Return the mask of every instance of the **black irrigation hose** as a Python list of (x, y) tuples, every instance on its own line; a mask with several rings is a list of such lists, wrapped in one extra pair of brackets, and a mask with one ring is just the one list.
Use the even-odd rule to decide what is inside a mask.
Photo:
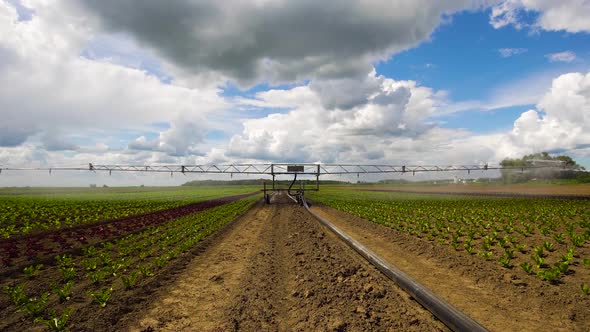
[(400, 270), (375, 253), (364, 246), (327, 220), (321, 217), (309, 209), (307, 202), (303, 198), (303, 204), (307, 211), (338, 236), (348, 245), (393, 281), (408, 293), (448, 327), (454, 331), (473, 331), (484, 332), (488, 330), (480, 324), (444, 300)]
[(295, 196), (295, 195), (291, 193), (291, 189), (296, 181), (297, 177), (297, 173), (295, 173), (294, 176), (294, 178), (287, 190), (289, 195), (291, 196)]

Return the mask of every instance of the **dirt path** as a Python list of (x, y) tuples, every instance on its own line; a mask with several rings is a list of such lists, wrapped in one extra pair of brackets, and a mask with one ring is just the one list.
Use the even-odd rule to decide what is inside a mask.
[(126, 328), (131, 331), (148, 331), (152, 328), (161, 331), (213, 331), (226, 329), (227, 320), (223, 317), (223, 310), (230, 305), (233, 299), (232, 295), (238, 286), (239, 279), (244, 273), (249, 258), (257, 246), (256, 240), (259, 236), (263, 224), (268, 223), (271, 210), (259, 205), (249, 211), (232, 225), (224, 234), (215, 241), (190, 263), (174, 283), (160, 290), (152, 298), (151, 304), (147, 306), (146, 310), (136, 315), (135, 321)]
[(445, 326), (375, 269), (338, 240), (300, 207), (283, 197), (278, 198), (271, 206), (258, 206), (237, 222), (189, 264), (173, 283), (157, 292), (144, 310), (128, 323), (122, 324), (118, 330), (145, 331), (224, 331), (228, 330), (263, 331), (362, 331), (366, 330), (377, 331), (399, 330), (408, 331), (429, 331), (446, 330)]
[(429, 242), (420, 240), (394, 230), (324, 206), (313, 206), (314, 211), (327, 219), (356, 239), (476, 320), (492, 331), (587, 331), (590, 314), (588, 307), (588, 300), (577, 293), (565, 295), (559, 287), (545, 283), (533, 276), (521, 280), (514, 273), (491, 266), (479, 258), (460, 254)]

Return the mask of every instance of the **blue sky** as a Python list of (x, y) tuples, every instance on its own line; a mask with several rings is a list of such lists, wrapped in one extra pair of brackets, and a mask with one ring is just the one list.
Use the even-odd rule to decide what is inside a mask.
[(129, 0), (111, 1), (27, 1), (28, 9), (18, 0), (1, 0), (0, 11), (0, 84), (12, 88), (0, 93), (0, 166), (101, 163), (105, 164), (257, 162), (296, 160), (308, 162), (468, 164), (475, 163), (496, 163), (505, 158), (541, 151), (559, 151), (573, 156), (590, 168), (590, 13), (590, 1), (566, 0), (555, 2), (540, 0), (458, 0), (438, 2), (428, 0), (336, 1), (317, 2), (274, 0), (274, 6), (262, 6), (254, 2), (237, 0), (196, 2), (187, 0), (151, 4)]
[[(375, 64), (376, 74), (403, 80), (412, 80), (430, 88), (447, 91), (452, 100), (458, 102), (491, 100), (499, 93), (507, 94), (502, 88), (530, 80), (540, 83), (535, 92), (541, 93), (548, 89), (552, 79), (562, 73), (577, 71), (587, 71), (590, 67), (590, 33), (571, 33), (560, 31), (541, 31), (515, 28), (510, 26), (498, 29), (489, 24), (490, 9), (480, 11), (464, 11), (448, 18), (448, 22), (441, 24), (428, 39), (413, 47), (392, 56), (387, 60)], [(534, 103), (523, 104), (483, 111), (476, 107), (466, 109), (459, 114), (438, 116), (433, 120), (447, 128), (462, 128), (478, 133), (486, 133), (511, 129), (514, 122), (523, 112), (535, 107)], [(237, 96), (252, 97), (259, 92), (271, 89), (289, 89), (291, 85), (278, 85), (260, 84), (248, 89), (241, 89), (231, 82), (223, 88), (223, 96), (233, 97)], [(575, 53), (576, 59), (571, 61), (551, 61), (547, 55), (567, 51)], [(520, 49), (516, 55), (502, 56), (502, 49)], [(532, 22), (539, 16), (532, 12), (525, 15), (526, 22)], [(284, 109), (267, 109), (263, 114), (285, 111)], [(308, 82), (299, 82), (302, 86)], [(519, 94), (518, 90), (511, 93)]]

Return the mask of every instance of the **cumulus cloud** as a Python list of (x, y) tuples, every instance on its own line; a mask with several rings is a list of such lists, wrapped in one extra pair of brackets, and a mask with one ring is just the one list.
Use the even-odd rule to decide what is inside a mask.
[(178, 119), (172, 123), (170, 128), (161, 132), (158, 138), (150, 141), (145, 138), (145, 136), (141, 136), (135, 140), (129, 143), (128, 147), (133, 150), (156, 151), (166, 153), (171, 156), (182, 156), (188, 154), (200, 154), (197, 144), (202, 142), (204, 137), (205, 129), (202, 122), (198, 123), (184, 120), (185, 119)]
[[(262, 107), (277, 107), (275, 100), (292, 100), (292, 105), (281, 104), (281, 106), (291, 108), (289, 112), (280, 114), (275, 113), (263, 118), (244, 121), (244, 131), (240, 134), (233, 136), (229, 144), (228, 155), (241, 158), (276, 160), (320, 160), (324, 161), (347, 160), (369, 160), (384, 159), (389, 156), (386, 146), (393, 146), (402, 141), (411, 141), (434, 128), (424, 120), (435, 112), (441, 96), (429, 88), (418, 86), (414, 81), (398, 81), (379, 76), (374, 71), (364, 79), (367, 86), (375, 87), (371, 91), (358, 95), (354, 103), (344, 105), (326, 104), (324, 99), (318, 97), (320, 93), (313, 83), (287, 90), (274, 90), (258, 94), (256, 99), (243, 101)], [(329, 92), (337, 93), (338, 89)]]
[[(431, 121), (432, 117), (443, 111), (447, 104), (443, 94), (409, 81), (397, 81), (378, 76), (371, 77), (379, 84), (378, 92), (369, 96), (365, 102), (349, 109), (327, 108), (319, 98), (311, 98), (315, 93), (309, 85), (287, 90), (274, 90), (268, 93), (260, 93), (253, 102), (259, 106), (274, 105), (273, 100), (282, 96), (293, 101), (291, 110), (286, 113), (275, 113), (263, 118), (244, 121), (244, 132), (232, 137), (227, 152), (228, 157), (264, 160), (297, 160), (331, 162), (339, 161), (362, 162), (370, 161), (389, 163), (405, 162), (420, 163), (474, 163), (497, 162), (507, 157), (517, 157), (526, 153), (561, 150), (572, 151), (587, 147), (590, 142), (590, 74), (572, 73), (555, 77), (550, 88), (537, 102), (537, 108), (524, 112), (514, 123), (512, 130), (486, 134), (477, 134), (462, 130), (442, 128)], [(301, 96), (301, 102), (297, 102), (297, 96)]]
[(250, 85), (263, 81), (275, 83), (299, 81), (316, 78), (340, 78), (357, 77), (370, 71), (373, 62), (386, 59), (396, 52), (416, 45), (427, 38), (441, 22), (441, 16), (466, 8), (476, 6), (469, 0), (429, 1), (382, 0), (372, 1), (349, 0), (341, 1), (291, 1), (285, 0), (263, 1), (201, 1), (183, 0), (171, 2), (150, 0), (146, 1), (116, 0), (69, 0), (81, 5), (98, 18), (103, 29), (130, 34), (141, 44), (151, 48), (174, 67), (178, 67), (177, 76), (183, 76), (182, 72), (198, 75), (208, 72), (212, 72), (245, 85)]
[[(78, 144), (67, 140), (75, 134), (88, 140), (92, 137), (103, 137), (129, 131), (152, 131), (152, 123), (168, 123), (182, 117), (189, 123), (199, 123), (198, 130), (186, 125), (174, 124), (171, 131), (163, 133), (161, 150), (175, 155), (192, 152), (186, 145), (203, 138), (204, 115), (227, 107), (228, 103), (218, 96), (218, 88), (191, 88), (162, 83), (159, 79), (139, 69), (108, 61), (96, 61), (80, 55), (95, 35), (82, 12), (64, 7), (61, 1), (27, 1), (26, 5), (34, 9), (34, 16), (29, 21), (19, 21), (16, 9), (8, 3), (0, 2), (0, 86), (5, 87), (0, 90), (0, 146), (18, 146), (33, 138), (39, 141), (47, 150), (77, 150)], [(53, 132), (67, 134), (58, 137)]]
[(569, 73), (558, 77), (554, 80), (551, 88), (540, 101), (537, 105), (538, 110), (530, 110), (524, 113), (515, 121), (514, 128), (509, 136), (512, 143), (529, 151), (537, 151), (560, 149), (570, 150), (590, 143), (590, 73), (585, 74), (579, 73)]
[(548, 61), (555, 62), (571, 62), (575, 60), (576, 59), (576, 55), (574, 52), (570, 51), (563, 51), (565, 52), (561, 52), (549, 54), (548, 53), (545, 57), (550, 60)]
[[(583, 32), (590, 32), (590, 6), (590, 2), (586, 0), (507, 0), (493, 6), (490, 16), (490, 24), (497, 29), (510, 25), (518, 29), (529, 26), (533, 28), (538, 28), (550, 31), (565, 31), (574, 33)], [(531, 12), (539, 14), (534, 23), (529, 23), (523, 17), (526, 12)]]

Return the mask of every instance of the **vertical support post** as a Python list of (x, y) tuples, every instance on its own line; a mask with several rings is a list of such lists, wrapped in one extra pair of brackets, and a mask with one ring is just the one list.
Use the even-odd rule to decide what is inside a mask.
[(271, 168), (272, 182), (272, 188), (274, 192), (275, 189), (275, 179), (274, 168), (274, 164), (271, 164)]
[(316, 180), (316, 191), (319, 191), (319, 182), (320, 170), (320, 166), (318, 163), (317, 167)]

